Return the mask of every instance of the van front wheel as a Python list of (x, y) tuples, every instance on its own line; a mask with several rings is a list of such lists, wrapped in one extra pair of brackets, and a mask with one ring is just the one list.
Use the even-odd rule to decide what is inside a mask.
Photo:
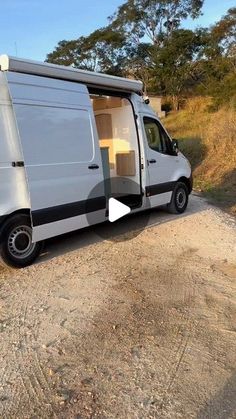
[(32, 243), (32, 230), (30, 220), (28, 216), (23, 214), (18, 214), (8, 219), (3, 227), (1, 237), (1, 241), (0, 254), (4, 262), (8, 265), (15, 268), (22, 268), (27, 266), (31, 264), (37, 257), (40, 253), (42, 249), (42, 242)]
[(171, 201), (167, 206), (169, 212), (175, 214), (182, 213), (186, 210), (188, 203), (189, 192), (187, 187), (185, 183), (181, 182), (177, 182), (177, 183), (173, 191)]

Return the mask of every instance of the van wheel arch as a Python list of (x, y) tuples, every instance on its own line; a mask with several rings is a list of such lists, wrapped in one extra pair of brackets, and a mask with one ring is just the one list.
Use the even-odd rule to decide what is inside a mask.
[(2, 221), (0, 227), (0, 234), (2, 229), (3, 228), (5, 223), (11, 218), (18, 214), (27, 215), (31, 221), (30, 213), (30, 209), (28, 208), (22, 208), (18, 210), (16, 210), (13, 212), (4, 216), (2, 216)]
[(167, 205), (167, 209), (169, 213), (175, 214), (179, 214), (183, 213), (186, 209), (188, 204), (189, 191), (188, 186), (185, 181), (177, 181), (175, 185), (175, 187), (172, 193), (171, 200)]
[(189, 194), (190, 194), (192, 190), (192, 186), (190, 181), (187, 177), (181, 176), (183, 177), (179, 178), (177, 182), (181, 182), (184, 183), (187, 187)]

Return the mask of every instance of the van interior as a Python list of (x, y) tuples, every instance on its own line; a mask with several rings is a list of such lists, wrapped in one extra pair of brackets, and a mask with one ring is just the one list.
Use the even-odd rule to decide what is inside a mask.
[(94, 95), (89, 95), (92, 102), (97, 128), (102, 159), (105, 182), (105, 195), (114, 197), (125, 204), (133, 208), (140, 206), (142, 202), (142, 198), (140, 180), (140, 162), (139, 147), (133, 110), (130, 101), (126, 98), (116, 96)]

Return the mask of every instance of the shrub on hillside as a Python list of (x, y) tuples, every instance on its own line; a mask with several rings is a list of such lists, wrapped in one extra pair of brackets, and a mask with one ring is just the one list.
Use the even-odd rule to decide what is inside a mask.
[(209, 99), (203, 98), (194, 98), (186, 102), (185, 110), (177, 112), (171, 112), (164, 121), (164, 123), (171, 134), (176, 138), (180, 139), (180, 148), (192, 164), (194, 172), (194, 184), (196, 189), (206, 193), (208, 197), (212, 198), (226, 208), (230, 208), (231, 212), (236, 213), (236, 112), (233, 108), (225, 107), (213, 113), (208, 111)]

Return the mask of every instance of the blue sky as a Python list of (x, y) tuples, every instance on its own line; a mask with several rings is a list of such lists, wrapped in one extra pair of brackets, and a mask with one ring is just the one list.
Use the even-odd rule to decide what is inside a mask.
[[(58, 42), (63, 39), (73, 39), (82, 35), (86, 35), (95, 29), (107, 24), (107, 16), (111, 15), (123, 1), (117, 0), (58, 0), (5, 0), (1, 2), (0, 27), (0, 53), (6, 53), (10, 55), (17, 55), (21, 57), (39, 60), (44, 60), (47, 53), (52, 51)], [(231, 7), (235, 6), (235, 0), (205, 0), (203, 11), (204, 15), (196, 21), (193, 22), (189, 20), (185, 22), (185, 27), (206, 26), (215, 22)]]

